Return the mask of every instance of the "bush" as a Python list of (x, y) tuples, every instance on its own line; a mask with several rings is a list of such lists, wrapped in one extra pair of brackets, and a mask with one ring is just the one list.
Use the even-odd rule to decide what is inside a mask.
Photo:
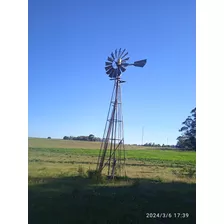
[(105, 176), (104, 176), (99, 172), (95, 170), (88, 170), (87, 172), (88, 178), (89, 178), (95, 182), (100, 183), (104, 183), (106, 180)]
[(195, 177), (196, 173), (196, 169), (194, 168), (183, 168), (179, 170), (174, 170), (172, 171), (174, 175), (175, 174), (177, 176), (182, 177), (186, 177), (191, 178)]
[(186, 176), (190, 178), (194, 177), (196, 174), (196, 169), (190, 168), (186, 170)]
[(81, 166), (78, 167), (78, 172), (79, 176), (85, 176), (85, 171), (83, 167)]

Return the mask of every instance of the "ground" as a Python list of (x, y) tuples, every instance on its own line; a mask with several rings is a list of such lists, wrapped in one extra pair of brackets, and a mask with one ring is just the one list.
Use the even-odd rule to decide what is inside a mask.
[(96, 168), (97, 157), (99, 152), (98, 148), (100, 144), (96, 142), (85, 142), (66, 140), (42, 139), (29, 139), (29, 224), (60, 223), (97, 223), (95, 224), (117, 223), (195, 223), (196, 211), (196, 204), (195, 165), (196, 157), (195, 152), (185, 152), (170, 150), (164, 150), (133, 146), (126, 146), (127, 158), (126, 169), (127, 177), (114, 181), (105, 180), (99, 184), (87, 177), (87, 172)]

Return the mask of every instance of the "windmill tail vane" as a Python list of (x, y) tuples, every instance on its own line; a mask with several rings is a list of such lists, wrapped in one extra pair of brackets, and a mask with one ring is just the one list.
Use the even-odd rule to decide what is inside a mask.
[(101, 173), (105, 171), (109, 178), (113, 178), (122, 174), (122, 170), (126, 176), (125, 164), (126, 156), (125, 158), (124, 134), (122, 108), (121, 87), (121, 83), (124, 83), (126, 81), (121, 80), (120, 77), (123, 72), (125, 72), (127, 67), (132, 65), (136, 67), (144, 67), (146, 63), (146, 59), (133, 62), (135, 63), (128, 63), (129, 58), (125, 48), (123, 51), (121, 48), (118, 50), (116, 49), (107, 59), (105, 63), (105, 67), (106, 73), (109, 76), (110, 80), (114, 80), (114, 84), (108, 113), (105, 127), (102, 141), (98, 158), (97, 166), (96, 170)]

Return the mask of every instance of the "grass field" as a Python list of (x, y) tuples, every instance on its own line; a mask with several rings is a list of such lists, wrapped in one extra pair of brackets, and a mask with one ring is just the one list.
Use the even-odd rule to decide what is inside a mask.
[[(30, 138), (29, 144), (29, 223), (97, 223), (95, 224), (108, 223), (195, 223), (196, 209), (195, 164), (196, 160), (196, 156), (195, 152), (184, 152), (169, 150), (161, 150), (142, 147), (130, 146), (126, 146), (127, 157), (126, 170), (128, 178), (113, 182), (105, 181), (97, 184), (87, 177), (87, 171), (96, 168), (97, 157), (99, 152), (99, 143), (95, 142), (87, 142)], [(146, 218), (146, 213), (155, 213), (163, 217)], [(189, 217), (184, 219), (182, 213), (188, 213)], [(164, 218), (168, 212), (173, 218)]]
[[(67, 140), (57, 139), (52, 139), (34, 138), (29, 138), (29, 142), (28, 143), (29, 147), (36, 148), (70, 148), (75, 149), (73, 148), (91, 149), (99, 149), (101, 143), (99, 142), (78, 141)], [(132, 145), (127, 145), (125, 146), (129, 148), (127, 149), (145, 149), (145, 147)]]

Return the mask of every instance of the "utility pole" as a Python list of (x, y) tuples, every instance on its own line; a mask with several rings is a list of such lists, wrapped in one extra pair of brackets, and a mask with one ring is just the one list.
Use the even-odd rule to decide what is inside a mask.
[(142, 128), (142, 144), (143, 146), (143, 142), (144, 132), (144, 125)]

